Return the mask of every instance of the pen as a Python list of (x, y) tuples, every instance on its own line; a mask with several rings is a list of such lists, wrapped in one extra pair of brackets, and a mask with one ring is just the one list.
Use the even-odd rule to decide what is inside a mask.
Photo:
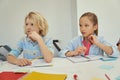
[(50, 64), (45, 64), (47, 65), (39, 65), (27, 66), (32, 68), (37, 67), (52, 67), (54, 65)]
[(111, 80), (107, 74), (105, 74), (105, 77), (109, 80)]
[(54, 65), (50, 64), (52, 65), (47, 64), (49, 65), (44, 65), (32, 66), (30, 67), (50, 67)]
[(90, 58), (85, 56), (86, 55), (81, 54), (83, 55), (79, 55), (87, 59), (91, 59)]

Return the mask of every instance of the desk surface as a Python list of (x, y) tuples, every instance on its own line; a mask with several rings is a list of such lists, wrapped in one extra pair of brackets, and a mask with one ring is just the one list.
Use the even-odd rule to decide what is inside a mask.
[[(66, 58), (53, 58), (52, 64), (54, 65), (50, 67), (35, 67), (31, 68), (27, 67), (20, 67), (16, 65), (13, 65), (7, 62), (8, 61), (2, 62), (0, 62), (0, 72), (7, 71), (14, 71), (18, 70), (22, 68), (22, 69), (24, 68), (25, 69), (29, 69), (30, 71), (34, 71), (46, 73), (53, 73), (58, 74), (56, 73), (61, 74), (61, 73), (63, 74), (67, 74), (67, 79), (65, 80), (74, 80), (73, 77), (74, 74), (77, 74), (79, 78), (79, 80), (95, 80), (95, 78), (102, 78), (102, 80), (107, 80), (107, 77), (106, 79), (105, 74), (109, 75), (110, 79), (112, 80), (116, 80), (115, 78), (118, 76), (120, 76), (120, 58), (116, 59), (118, 60), (112, 61), (103, 61), (99, 60), (95, 61), (85, 62), (77, 63), (73, 63)], [(113, 67), (109, 69), (107, 67), (105, 70), (105, 66), (109, 67)], [(104, 68), (99, 68), (102, 67), (103, 67), (104, 65)]]

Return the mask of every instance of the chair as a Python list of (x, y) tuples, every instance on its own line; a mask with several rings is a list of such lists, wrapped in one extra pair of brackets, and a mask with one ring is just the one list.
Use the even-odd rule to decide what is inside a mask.
[(54, 48), (55, 53), (54, 56), (57, 57), (60, 55), (58, 54), (60, 50), (61, 51), (60, 45), (59, 44), (59, 40), (53, 40), (53, 44), (55, 49)]

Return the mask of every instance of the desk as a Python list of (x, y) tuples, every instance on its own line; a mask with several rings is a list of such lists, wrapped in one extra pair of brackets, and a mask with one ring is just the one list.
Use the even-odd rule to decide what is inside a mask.
[[(77, 74), (79, 76), (79, 80), (92, 80), (93, 76), (94, 77), (102, 78), (103, 80), (107, 80), (107, 77), (106, 79), (105, 74), (109, 75), (109, 76), (111, 80), (115, 80), (116, 77), (120, 75), (120, 58), (116, 59), (118, 60), (112, 61), (102, 61), (100, 60), (87, 62), (77, 63), (73, 63), (66, 58), (59, 58), (55, 57), (52, 62), (53, 66), (51, 67), (41, 67), (31, 68), (26, 68), (31, 70), (29, 71), (34, 71), (46, 73), (50, 73), (67, 74), (67, 79), (65, 80), (74, 80), (73, 78), (73, 74)], [(13, 65), (9, 63), (6, 60), (4, 63), (3, 61), (1, 65), (0, 66), (0, 72), (5, 71), (14, 71), (21, 68), (25, 68), (24, 67), (20, 67), (16, 65)], [(101, 65), (106, 65), (113, 66), (113, 68), (109, 70), (103, 69), (100, 68)]]

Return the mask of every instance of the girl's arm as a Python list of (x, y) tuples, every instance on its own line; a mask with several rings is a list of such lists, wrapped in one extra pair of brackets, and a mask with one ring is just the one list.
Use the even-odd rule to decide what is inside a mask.
[(103, 50), (106, 54), (111, 55), (112, 55), (113, 51), (112, 47), (110, 46), (104, 45), (106, 44), (101, 43), (97, 40), (96, 36), (92, 35), (90, 35), (89, 38), (88, 38), (91, 43), (94, 44)]
[(103, 50), (106, 54), (111, 55), (112, 55), (113, 51), (112, 47), (106, 45), (99, 42), (95, 44), (97, 45), (97, 46)]

